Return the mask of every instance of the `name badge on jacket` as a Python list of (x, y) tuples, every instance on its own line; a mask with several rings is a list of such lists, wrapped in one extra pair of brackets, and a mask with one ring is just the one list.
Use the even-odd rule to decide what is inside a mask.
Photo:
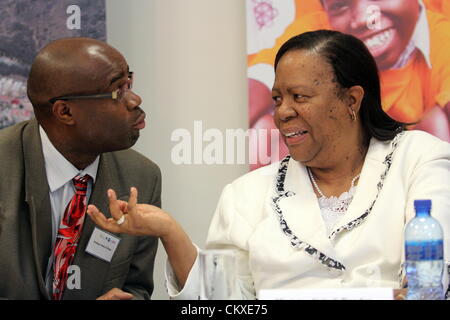
[(92, 255), (105, 261), (110, 262), (117, 248), (121, 239), (111, 234), (101, 230), (96, 227), (93, 232), (86, 248), (86, 252)]

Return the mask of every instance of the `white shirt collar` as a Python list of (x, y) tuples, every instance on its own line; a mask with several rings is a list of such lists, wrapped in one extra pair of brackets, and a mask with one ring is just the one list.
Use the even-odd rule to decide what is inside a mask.
[(399, 68), (403, 66), (408, 62), (415, 47), (423, 54), (429, 68), (432, 68), (430, 56), (430, 39), (429, 26), (425, 7), (422, 0), (419, 0), (420, 12), (419, 17), (417, 22), (411, 39), (405, 50), (402, 54), (399, 59), (396, 63), (393, 68)]
[(95, 183), (99, 162), (99, 156), (87, 167), (83, 170), (79, 170), (75, 167), (53, 146), (46, 133), (40, 125), (39, 130), (42, 143), (42, 147), (45, 163), (46, 174), (50, 190), (51, 193), (63, 186), (69, 181), (73, 179), (75, 176), (89, 174), (93, 179)]

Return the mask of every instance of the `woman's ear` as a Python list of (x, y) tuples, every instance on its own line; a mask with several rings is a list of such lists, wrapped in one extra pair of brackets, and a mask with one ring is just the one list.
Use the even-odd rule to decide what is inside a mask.
[(356, 120), (356, 115), (360, 113), (359, 112), (361, 105), (362, 100), (364, 96), (364, 90), (361, 86), (357, 85), (349, 88), (348, 87), (347, 94), (347, 103), (348, 111), (352, 120)]
[(74, 124), (74, 119), (72, 115), (71, 109), (71, 105), (69, 104), (65, 101), (61, 100), (58, 100), (53, 103), (52, 108), (52, 112), (55, 119), (67, 125), (71, 125)]
[(349, 88), (348, 87), (347, 93), (348, 103), (348, 107), (352, 109), (357, 113), (358, 113), (361, 106), (361, 103), (364, 96), (364, 90), (361, 86), (357, 85)]

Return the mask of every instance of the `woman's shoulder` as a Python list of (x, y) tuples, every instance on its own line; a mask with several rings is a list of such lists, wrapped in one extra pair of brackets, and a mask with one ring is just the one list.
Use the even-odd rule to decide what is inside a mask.
[(403, 166), (407, 166), (409, 164), (416, 166), (426, 162), (439, 159), (448, 160), (450, 161), (450, 144), (426, 132), (418, 130), (404, 131), (399, 138), (392, 141), (392, 142), (397, 144), (394, 157), (398, 159), (402, 162)]
[(426, 132), (417, 130), (403, 131), (393, 139), (386, 141), (382, 141), (372, 138), (366, 158), (379, 163), (390, 163), (406, 170), (420, 166), (421, 164), (436, 160), (440, 160), (449, 161), (450, 166), (450, 144)]
[(222, 198), (222, 202), (229, 203), (230, 201), (240, 208), (260, 208), (267, 199), (275, 185), (275, 179), (280, 163), (276, 162), (249, 172), (239, 177), (224, 187), (221, 198)]
[(450, 144), (424, 131), (418, 130), (411, 130), (409, 131), (405, 131), (402, 136), (400, 145), (404, 148), (418, 154), (425, 154), (434, 152), (439, 152), (450, 153)]
[(250, 190), (259, 187), (265, 187), (272, 184), (278, 171), (280, 165), (280, 161), (273, 163), (263, 167), (258, 168), (243, 175), (232, 181), (230, 185), (234, 188), (242, 190)]
[(244, 174), (225, 186), (221, 194), (219, 202), (219, 212), (225, 215), (233, 214), (237, 213), (248, 222), (249, 225), (256, 225), (264, 215), (264, 208), (271, 194), (274, 187), (275, 176), (278, 170), (279, 163), (274, 163), (269, 165)]

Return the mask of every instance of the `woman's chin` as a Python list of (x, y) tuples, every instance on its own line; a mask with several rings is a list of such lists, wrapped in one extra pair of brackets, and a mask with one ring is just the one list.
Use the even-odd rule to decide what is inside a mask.
[(290, 156), (291, 154), (292, 159), (305, 165), (311, 162), (312, 161), (312, 157), (308, 155), (302, 154), (297, 153), (290, 151)]

